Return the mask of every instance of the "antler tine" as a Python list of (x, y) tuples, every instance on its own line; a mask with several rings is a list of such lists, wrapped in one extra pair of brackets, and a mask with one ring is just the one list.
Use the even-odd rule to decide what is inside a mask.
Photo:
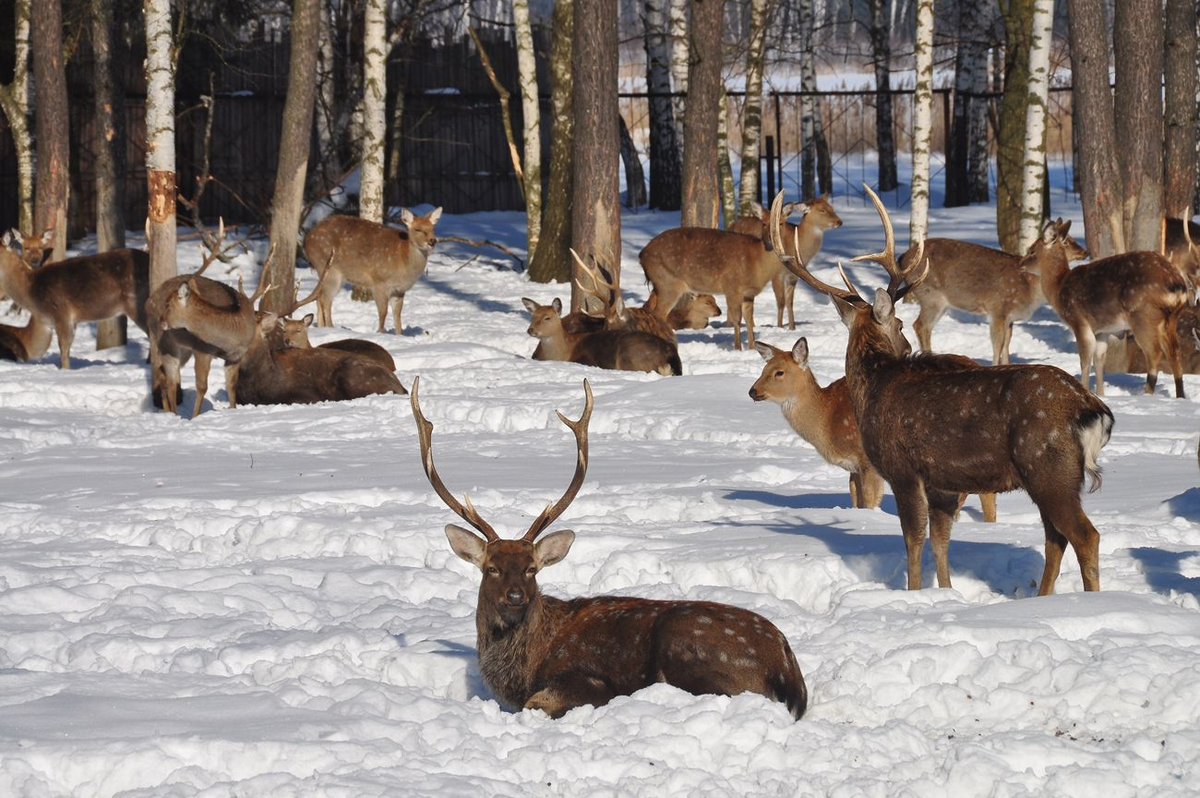
[[(855, 262), (870, 261), (878, 263), (886, 270), (890, 277), (887, 293), (897, 300), (904, 293), (898, 293), (906, 280), (921, 264), (924, 242), (920, 242), (918, 257), (905, 272), (899, 268), (895, 253), (894, 229), (889, 215), (881, 200), (868, 184), (863, 183), (864, 187), (879, 215), (884, 229), (885, 239), (885, 248), (881, 252), (861, 255), (851, 259)], [(905, 293), (923, 280), (928, 268), (926, 263), (924, 272), (916, 281), (910, 281)]]
[(415, 377), (410, 394), (410, 402), (417, 427), (423, 468), (430, 483), (438, 496), (452, 511), (477, 530), (490, 542), (500, 539), (494, 530), (479, 514), (468, 497), (464, 496), (466, 506), (458, 502), (445, 486), (435, 468), (431, 448), (431, 440), (433, 425), (425, 418), (420, 409), (418, 399), (419, 377)]
[(214, 240), (208, 230), (201, 230), (201, 236), (202, 240), (200, 246), (202, 252), (208, 251), (203, 257), (202, 265), (192, 275), (199, 276), (214, 262), (220, 258), (222, 254), (221, 247), (225, 233), (223, 217), (219, 217), (218, 231)]
[(780, 191), (772, 201), (768, 228), (775, 253), (789, 270), (811, 287), (819, 292), (849, 301), (862, 301), (860, 296), (856, 293), (830, 285), (819, 280), (810, 273), (800, 254), (799, 243), (799, 226), (793, 232), (793, 253), (788, 253), (783, 246), (780, 231), (782, 220), (782, 207), (784, 191)]
[(267, 282), (266, 276), (275, 257), (277, 246), (277, 242), (273, 242), (270, 246), (267, 256), (260, 271), (258, 283), (254, 294), (250, 296), (250, 301), (252, 305), (256, 303), (269, 291), (277, 287)]
[(331, 265), (337, 250), (335, 248), (330, 254), (328, 258), (326, 268), (323, 272), (319, 273), (318, 280), (313, 290), (307, 297), (302, 300), (296, 300), (286, 315), (291, 316), (299, 308), (315, 300), (320, 292), (326, 275), (329, 273)]
[(556, 502), (547, 506), (538, 516), (523, 537), (524, 541), (531, 542), (563, 513), (574, 499), (582, 485), (586, 474), (588, 462), (588, 443), (587, 430), (593, 407), (593, 396), (589, 381), (584, 379), (585, 407), (579, 419), (573, 422), (560, 412), (555, 411), (559, 418), (575, 435), (577, 446), (577, 465), (572, 481), (561, 498)]
[[(617, 286), (608, 278), (603, 267), (598, 265), (594, 266), (588, 264), (573, 248), (569, 248), (571, 254), (578, 265), (581, 275), (585, 277), (591, 285), (590, 289), (578, 277), (575, 282), (586, 296), (582, 310), (589, 316), (602, 317), (606, 314), (609, 307), (614, 304), (613, 297), (617, 290)], [(598, 312), (593, 310), (591, 299), (594, 299), (602, 305)]]

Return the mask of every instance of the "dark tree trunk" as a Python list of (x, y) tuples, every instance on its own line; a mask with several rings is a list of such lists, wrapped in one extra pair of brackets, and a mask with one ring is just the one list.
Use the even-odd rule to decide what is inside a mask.
[(997, 161), (997, 231), (1001, 249), (1016, 253), (1019, 243), (1019, 231), (1026, 123), (1026, 113), (1028, 105), (1029, 60), (1033, 5), (1032, 0), (1010, 0), (1005, 13), (1005, 33), (1006, 37), (1004, 90), (1000, 107)]
[(1072, 81), (1072, 123), (1079, 144), (1075, 170), (1078, 177), (1084, 217), (1087, 248), (1093, 257), (1104, 257), (1125, 251), (1121, 201), (1121, 179), (1117, 164), (1113, 97), (1109, 82), (1108, 43), (1104, 0), (1068, 0)]
[(723, 14), (723, 0), (692, 0), (689, 53), (688, 92), (684, 125), (683, 187), (682, 194), (683, 206), (681, 218), (684, 226), (717, 228), (720, 208), (720, 175), (717, 155), (720, 99), (722, 94), (721, 76), (722, 56), (721, 50)]
[(649, 90), (650, 164), (649, 207), (664, 210), (676, 210), (680, 208), (681, 192), (681, 165), (671, 93), (670, 72), (670, 43), (667, 36), (666, 0), (647, 0), (645, 7), (646, 11), (644, 44), (647, 58), (647, 86)]
[[(111, 47), (114, 37), (113, 0), (95, 0), (91, 29), (94, 60), (95, 170), (97, 250), (101, 252), (125, 247), (124, 195), (123, 188), (125, 137), (123, 114), (124, 87), (122, 82), (123, 70), (119, 69), (114, 57), (121, 49)], [(127, 318), (123, 316), (100, 322), (97, 327), (97, 350), (126, 344)]]
[(1126, 245), (1130, 251), (1159, 250), (1163, 194), (1163, 120), (1161, 99), (1163, 68), (1163, 29), (1162, 6), (1159, 0), (1116, 0), (1114, 21), (1114, 59), (1117, 78), (1114, 101), (1121, 113), (1115, 114), (1115, 134), (1118, 142), (1117, 159), (1123, 185), (1122, 196)]
[(35, 234), (51, 229), (55, 231), (52, 260), (63, 260), (68, 242), (67, 209), (69, 193), (69, 111), (62, 41), (61, 0), (44, 0), (35, 4), (31, 35), (36, 97), (36, 143)]
[(574, 138), (572, 44), (575, 0), (557, 0), (554, 9), (550, 65), (552, 76), (552, 109), (551, 150), (548, 189), (544, 205), (541, 236), (528, 266), (530, 279), (539, 282), (566, 282), (571, 279), (572, 261), (568, 249), (571, 243), (572, 221), (572, 193)]
[(1196, 137), (1197, 103), (1197, 46), (1196, 21), (1200, 8), (1195, 0), (1166, 0), (1165, 106), (1165, 136), (1163, 206), (1166, 216), (1175, 217), (1186, 214), (1189, 219), (1197, 178)]
[(277, 172), (272, 207), (270, 242), (275, 249), (274, 259), (261, 276), (273, 287), (263, 295), (261, 308), (283, 314), (291, 309), (295, 276), (295, 257), (313, 127), (313, 115), (317, 78), (316, 72), (319, 26), (320, 0), (295, 0), (292, 14), (288, 92), (285, 102)]
[(876, 119), (876, 148), (878, 153), (879, 169), (878, 188), (880, 192), (895, 190), (899, 186), (897, 176), (892, 104), (890, 89), (890, 30), (888, 26), (887, 0), (870, 0), (871, 21), (870, 35), (875, 77)]
[[(959, 40), (956, 53), (952, 124), (948, 139), (945, 203), (945, 207), (959, 207), (973, 202), (989, 200), (986, 178), (986, 130), (978, 130), (980, 122), (986, 125), (986, 113), (980, 114), (986, 100), (979, 95), (986, 89), (987, 49), (984, 33), (987, 21), (983, 3), (967, 3), (959, 7)], [(983, 162), (981, 182), (979, 165)]]
[(647, 203), (646, 195), (645, 174), (636, 147), (623, 117), (618, 114), (621, 158), (625, 170), (627, 190), (627, 206), (633, 209), (639, 208)]
[[(573, 44), (574, 91), (573, 104), (576, 157), (573, 161), (572, 246), (586, 262), (605, 265), (619, 285), (620, 252), (619, 144), (617, 4), (616, 0), (587, 0), (576, 5)], [(583, 299), (576, 281), (572, 281), (572, 310), (579, 310)]]

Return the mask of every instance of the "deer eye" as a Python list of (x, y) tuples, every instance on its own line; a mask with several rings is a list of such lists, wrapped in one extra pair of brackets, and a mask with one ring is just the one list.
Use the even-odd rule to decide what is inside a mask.
[(487, 575), (492, 576), (499, 576), (499, 569), (495, 566), (487, 566), (486, 571)]
[(784, 376), (784, 372), (783, 370), (779, 370), (775, 372), (775, 378), (778, 379), (782, 378)]
[(526, 569), (526, 577), (532, 577), (537, 574), (537, 569), (535, 566), (531, 566)]

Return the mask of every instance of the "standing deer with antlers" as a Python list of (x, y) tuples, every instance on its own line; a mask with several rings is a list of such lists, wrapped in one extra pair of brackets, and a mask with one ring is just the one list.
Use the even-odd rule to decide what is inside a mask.
[[(928, 525), (939, 587), (951, 587), (947, 556), (951, 527), (966, 493), (1025, 490), (1040, 511), (1045, 531), (1045, 564), (1038, 595), (1052, 594), (1066, 545), (1070, 543), (1078, 559), (1085, 590), (1099, 590), (1098, 533), (1083, 510), (1079, 493), (1086, 475), (1091, 477), (1093, 490), (1099, 486), (1098, 452), (1110, 438), (1114, 418), (1108, 407), (1063, 370), (1048, 365), (1008, 365), (983, 367), (960, 355), (910, 355), (911, 347), (895, 314), (895, 303), (924, 278), (924, 272), (903, 271), (897, 264), (891, 220), (878, 196), (865, 186), (883, 222), (885, 251), (856, 258), (880, 263), (891, 277), (888, 288), (876, 290), (873, 303), (862, 298), (841, 272), (849, 291), (817, 280), (798, 259), (789, 258), (785, 265), (809, 285), (830, 296), (849, 330), (845, 375), (867, 457), (893, 488), (907, 552), (907, 588), (921, 588), (921, 557)], [(772, 223), (772, 236), (778, 236), (778, 226)], [(917, 256), (914, 269), (924, 262)]]
[(661, 681), (695, 694), (735, 695), (750, 691), (784, 703), (796, 720), (804, 714), (808, 696), (800, 668), (784, 635), (769, 621), (758, 614), (730, 605), (701, 601), (668, 601), (608, 596), (562, 600), (542, 594), (537, 582), (537, 572), (565, 558), (575, 538), (573, 531), (559, 530), (539, 538), (571, 504), (583, 483), (588, 463), (588, 427), (594, 403), (590, 385), (585, 381), (585, 408), (577, 422), (557, 415), (576, 437), (577, 468), (564, 495), (540, 513), (521, 539), (501, 539), (466, 497), (460, 504), (438, 476), (431, 452), (432, 425), (422, 414), (418, 399), (418, 379), (414, 379), (410, 400), (417, 427), (423, 468), (434, 490), (448, 507), (484, 537), (451, 523), (444, 529), (454, 553), (482, 571), (476, 616), (479, 667), (485, 683), (508, 706), (542, 710), (556, 719), (577, 706), (601, 704)]

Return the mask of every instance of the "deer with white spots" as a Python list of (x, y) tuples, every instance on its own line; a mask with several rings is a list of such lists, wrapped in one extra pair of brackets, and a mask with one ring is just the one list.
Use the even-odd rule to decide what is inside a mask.
[[(925, 277), (922, 258), (913, 258), (914, 270), (902, 271), (896, 261), (891, 222), (879, 198), (867, 188), (884, 225), (885, 251), (854, 259), (879, 262), (891, 277), (887, 290), (877, 289), (872, 303), (862, 298), (841, 272), (849, 290), (827, 285), (810, 274), (802, 262), (788, 258), (785, 265), (807, 284), (830, 296), (849, 332), (845, 377), (865, 450), (871, 462), (893, 489), (906, 547), (908, 589), (921, 588), (921, 557), (928, 525), (939, 587), (951, 587), (948, 559), (950, 529), (966, 493), (1025, 490), (1040, 511), (1045, 531), (1045, 563), (1038, 594), (1052, 594), (1066, 545), (1070, 543), (1079, 562), (1084, 590), (1099, 590), (1098, 533), (1083, 510), (1079, 494), (1086, 475), (1091, 477), (1093, 491), (1099, 484), (1098, 454), (1111, 435), (1113, 415), (1107, 406), (1063, 370), (1048, 365), (1003, 365), (986, 367), (960, 355), (912, 355), (894, 305)], [(782, 194), (773, 203), (773, 211), (782, 203)]]
[(580, 418), (574, 422), (558, 414), (576, 437), (577, 463), (574, 476), (562, 497), (544, 509), (521, 539), (501, 539), (465, 496), (461, 504), (444, 485), (435, 468), (431, 451), (432, 424), (422, 414), (418, 399), (419, 380), (413, 380), (411, 402), (418, 432), (423, 468), (435, 492), (447, 506), (484, 537), (451, 523), (445, 530), (453, 552), (482, 571), (476, 617), (479, 666), (484, 682), (503, 703), (515, 708), (540, 709), (556, 719), (579, 705), (598, 705), (661, 681), (692, 693), (730, 695), (753, 692), (785, 704), (796, 720), (806, 711), (807, 691), (798, 663), (785, 637), (771, 622), (756, 613), (730, 605), (703, 601), (671, 601), (609, 596), (563, 600), (542, 594), (537, 581), (539, 571), (565, 558), (576, 535), (561, 529), (539, 538), (571, 504), (582, 485), (588, 465), (588, 427), (594, 403), (590, 386), (584, 381), (586, 402)]

